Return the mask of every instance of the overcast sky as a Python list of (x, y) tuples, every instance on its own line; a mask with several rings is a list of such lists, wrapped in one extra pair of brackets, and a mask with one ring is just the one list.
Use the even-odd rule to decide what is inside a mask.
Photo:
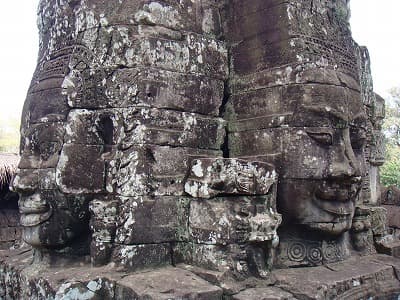
[[(38, 44), (36, 20), (36, 11), (38, 0), (2, 0), (0, 4), (0, 35), (1, 39), (0, 56), (0, 64), (2, 68), (0, 75), (1, 101), (0, 118), (6, 118), (12, 116), (19, 116), (30, 80), (36, 64)], [(351, 24), (354, 38), (359, 44), (368, 46), (371, 56), (375, 90), (384, 96), (386, 91), (392, 87), (400, 85), (400, 23), (399, 19), (400, 9), (400, 0), (351, 0), (352, 15)]]

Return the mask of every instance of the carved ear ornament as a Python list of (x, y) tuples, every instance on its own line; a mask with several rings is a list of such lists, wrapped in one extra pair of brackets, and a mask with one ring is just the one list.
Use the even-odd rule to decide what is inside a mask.
[(310, 130), (306, 129), (307, 134), (314, 140), (319, 144), (323, 146), (331, 146), (333, 143), (333, 134), (327, 130), (325, 130), (327, 129), (318, 131), (316, 130)]

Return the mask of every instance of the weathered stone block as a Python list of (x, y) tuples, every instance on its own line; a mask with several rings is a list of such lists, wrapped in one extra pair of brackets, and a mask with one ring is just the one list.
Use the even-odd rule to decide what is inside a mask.
[(261, 89), (279, 87), (291, 84), (301, 84), (317, 83), (333, 85), (341, 85), (352, 89), (356, 91), (360, 91), (360, 86), (358, 81), (350, 75), (343, 73), (338, 73), (337, 71), (325, 68), (323, 65), (317, 65), (313, 63), (297, 63), (283, 69), (264, 70), (244, 75), (232, 75), (232, 79), (229, 83), (229, 88), (232, 94), (236, 95), (242, 93), (260, 90)]
[(117, 144), (122, 133), (122, 127), (123, 129), (121, 114), (119, 110), (98, 110), (96, 111), (84, 109), (75, 109), (70, 111), (66, 125), (65, 143), (92, 145), (105, 145), (109, 146)]
[(96, 193), (105, 191), (105, 163), (101, 156), (104, 150), (102, 146), (97, 145), (65, 144), (61, 153), (56, 172), (56, 181), (59, 188), (64, 192), (68, 194), (92, 193)]
[(91, 214), (90, 227), (92, 235), (90, 248), (91, 260), (93, 265), (96, 266), (103, 265), (108, 263), (111, 255), (113, 245), (115, 238), (115, 234), (117, 226), (117, 220), (120, 203), (119, 199), (114, 200), (110, 197), (103, 197), (99, 195), (89, 203), (89, 210)]
[[(115, 70), (104, 70), (98, 69), (81, 72), (80, 76), (71, 73), (69, 78), (71, 85), (68, 95), (69, 105), (73, 107), (86, 108), (94, 108), (115, 107), (144, 106), (157, 108), (172, 109), (182, 111), (198, 113), (207, 115), (218, 116), (219, 112), (219, 108), (222, 104), (224, 85), (222, 80), (212, 79), (206, 76), (186, 74), (151, 68), (126, 68)], [(79, 83), (81, 77), (84, 77), (85, 86)], [(92, 87), (87, 87), (90, 82)]]
[[(191, 243), (178, 243), (174, 245), (173, 251), (174, 263), (184, 263), (199, 266), (211, 270), (225, 272), (231, 272), (235, 270), (235, 267), (241, 268), (245, 264), (244, 262), (246, 258), (245, 249), (236, 244), (230, 245), (211, 245)], [(236, 266), (235, 260), (242, 260), (242, 264), (238, 263)], [(246, 271), (248, 271), (246, 267)]]
[(132, 108), (123, 110), (124, 134), (121, 147), (125, 149), (138, 144), (149, 144), (166, 145), (204, 149), (210, 149), (219, 150), (223, 142), (225, 135), (224, 127), (225, 123), (221, 118), (213, 118), (191, 113), (180, 112), (169, 110), (142, 108)]
[(21, 228), (19, 227), (0, 227), (0, 243), (7, 242), (14, 242), (21, 238)]
[[(210, 78), (205, 76), (186, 74), (182, 74), (170, 71), (158, 70), (151, 68), (140, 69), (140, 71), (137, 76), (136, 84), (137, 88), (137, 93), (134, 104), (168, 109), (168, 108), (207, 115), (219, 116), (219, 108), (222, 104), (224, 85), (222, 81)], [(124, 76), (121, 69), (121, 75), (118, 71), (116, 74), (118, 82), (118, 76)]]
[(74, 299), (81, 298), (93, 300), (104, 299), (166, 299), (192, 299), (217, 300), (221, 299), (223, 293), (222, 289), (204, 280), (192, 273), (179, 268), (167, 267), (145, 272), (132, 273), (110, 265), (102, 267), (93, 268), (86, 264), (62, 266), (56, 266), (47, 269), (43, 265), (32, 268), (30, 263), (32, 252), (24, 248), (22, 251), (1, 251), (3, 259), (0, 263), (0, 297), (7, 299)]
[(112, 257), (112, 261), (123, 267), (128, 270), (132, 271), (163, 266), (171, 264), (171, 254), (170, 245), (166, 243), (167, 244), (154, 244), (132, 245), (116, 245), (113, 250)]
[(1, 215), (0, 222), (0, 227), (15, 227), (19, 226), (19, 213), (17, 209), (5, 209), (3, 208), (0, 212), (0, 217)]
[(218, 9), (218, 4), (213, 1), (206, 0), (196, 1), (185, 0), (178, 3), (170, 0), (159, 2), (148, 0), (143, 0), (127, 3), (116, 1), (105, 1), (91, 0), (87, 2), (87, 8), (78, 10), (75, 17), (81, 20), (76, 30), (81, 31), (86, 30), (94, 27), (126, 24), (145, 25), (153, 27), (159, 27), (158, 32), (162, 29), (169, 29), (175, 31), (187, 31), (218, 36), (221, 32), (221, 22)]
[(389, 226), (388, 219), (390, 214), (388, 209), (384, 206), (372, 206), (368, 208), (370, 212), (371, 220), (371, 229), (375, 237), (376, 236), (383, 236), (387, 233), (388, 227)]
[[(320, 68), (324, 70), (339, 71), (348, 74), (358, 82), (358, 68), (355, 55), (355, 44), (347, 25), (349, 13), (348, 7), (342, 3), (336, 3), (328, 8), (325, 3), (302, 2), (290, 1), (286, 2), (280, 1), (254, 1), (250, 4), (243, 4), (239, 1), (231, 3), (228, 9), (228, 23), (226, 35), (230, 41), (234, 41), (231, 53), (233, 58), (232, 74), (242, 76), (269, 70), (269, 81), (278, 85), (285, 84), (285, 77), (289, 76), (293, 69), (313, 69)], [(292, 84), (303, 82), (300, 75), (297, 79), (291, 80)], [(249, 86), (254, 86), (252, 81)]]
[(211, 198), (219, 194), (265, 195), (269, 193), (270, 188), (276, 180), (276, 173), (273, 166), (265, 163), (257, 162), (253, 162), (237, 159), (211, 158), (200, 158), (192, 161), (189, 176), (186, 180), (185, 185), (185, 191), (193, 197), (204, 198)]
[(191, 243), (176, 243), (173, 248), (174, 263), (184, 263), (219, 272), (224, 276), (228, 276), (237, 280), (242, 280), (252, 275), (253, 276), (266, 278), (268, 275), (268, 270), (271, 266), (272, 253), (270, 250), (270, 244), (266, 243), (243, 244), (217, 245), (211, 245)]
[(395, 259), (384, 255), (372, 255), (374, 256), (355, 257), (343, 262), (332, 265), (333, 269), (328, 269), (324, 266), (312, 268), (294, 268), (283, 270), (278, 270), (273, 273), (279, 283), (277, 286), (294, 295), (312, 299), (359, 299), (379, 296), (391, 298), (399, 293), (399, 282), (396, 278), (394, 268), (397, 264)]
[[(322, 105), (346, 113), (355, 110), (354, 106), (343, 107), (338, 99), (357, 99), (361, 96), (358, 92), (346, 87), (341, 87), (325, 84), (310, 84), (300, 85), (286, 85), (260, 89), (237, 94), (232, 96), (232, 101), (230, 101), (230, 109), (228, 117), (233, 122), (230, 131), (239, 131), (252, 130), (282, 126), (305, 127), (313, 127), (326, 126), (326, 119), (317, 113)], [(314, 112), (307, 108), (315, 106)], [(268, 118), (275, 122), (265, 122)], [(297, 105), (300, 100), (302, 105)]]
[[(223, 293), (222, 289), (202, 279), (190, 272), (177, 268), (170, 267), (148, 272), (133, 274), (125, 277), (121, 280), (116, 288), (116, 299), (160, 299), (164, 300), (173, 299), (188, 299), (211, 300), (218, 300), (223, 297)], [(123, 294), (127, 298), (121, 298)]]
[(260, 35), (268, 33), (271, 35), (275, 32), (277, 36), (283, 39), (288, 38), (287, 29), (284, 25), (287, 21), (285, 17), (287, 13), (285, 4), (281, 1), (271, 1), (255, 0), (250, 2), (246, 2), (232, 0), (227, 8), (228, 21), (228, 26), (225, 27), (226, 33), (225, 33), (229, 40), (229, 41), (233, 43), (251, 39), (254, 39), (255, 36), (260, 37)]
[(31, 125), (31, 127), (24, 132), (25, 136), (24, 144), (21, 147), (22, 153), (18, 168), (23, 169), (52, 168), (56, 167), (59, 157), (59, 153), (61, 150), (63, 143), (63, 137), (65, 132), (64, 123), (62, 122), (49, 122), (47, 123), (40, 123)]
[[(67, 100), (66, 96), (62, 94), (61, 85), (56, 88), (43, 90), (44, 91), (39, 91), (29, 94), (29, 106), (28, 108), (31, 113), (31, 123), (37, 123), (49, 121), (61, 121), (65, 120), (68, 112)], [(53, 101), (48, 101), (49, 98)]]
[(197, 148), (178, 148), (166, 146), (150, 145), (135, 145), (125, 150), (118, 151), (114, 159), (110, 161), (108, 170), (107, 181), (107, 191), (114, 191), (120, 195), (125, 196), (152, 195), (184, 195), (183, 180), (186, 174), (191, 159), (197, 157), (216, 157), (221, 155), (220, 151), (196, 149)]
[(135, 244), (160, 243), (167, 242), (184, 241), (188, 240), (188, 224), (190, 199), (181, 197), (168, 197), (165, 196), (153, 198), (149, 197), (121, 198), (120, 211), (118, 218), (118, 226), (115, 239), (117, 243), (130, 245)]
[(298, 298), (282, 289), (275, 287), (269, 287), (265, 288), (251, 288), (232, 296), (232, 300), (257, 300), (261, 299), (270, 300), (294, 300), (298, 299)]
[(197, 243), (204, 244), (214, 244), (224, 245), (234, 243), (259, 242), (277, 240), (277, 229), (281, 222), (281, 216), (273, 211), (275, 198), (269, 199), (266, 197), (250, 197), (238, 196), (236, 197), (229, 197), (217, 198), (209, 200), (192, 200), (190, 207), (189, 227), (192, 240)]
[(203, 75), (223, 80), (227, 77), (228, 71), (226, 44), (217, 40), (192, 33), (184, 35), (180, 40), (150, 37), (140, 35), (137, 26), (127, 25), (120, 25), (86, 31), (79, 34), (78, 41), (89, 50), (93, 52), (94, 61), (92, 65), (94, 69), (100, 67), (114, 69), (121, 66), (130, 68), (135, 67), (148, 67), (190, 74)]
[[(390, 205), (383, 205), (383, 208), (386, 209), (387, 213), (387, 225), (390, 227), (396, 228), (400, 228), (400, 220), (398, 216), (400, 215), (400, 206)], [(378, 220), (380, 219), (383, 220), (380, 217)], [(381, 222), (377, 223), (380, 224), (380, 223)]]

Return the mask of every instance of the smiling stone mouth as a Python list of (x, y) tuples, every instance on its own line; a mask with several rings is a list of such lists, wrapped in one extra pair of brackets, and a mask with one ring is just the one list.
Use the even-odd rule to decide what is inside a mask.
[(333, 186), (329, 185), (325, 185), (315, 191), (313, 199), (313, 203), (322, 210), (340, 217), (351, 216), (354, 214), (355, 206), (355, 201), (360, 189), (360, 185), (356, 184), (354, 184), (345, 187), (336, 185)]
[(316, 206), (327, 212), (340, 216), (349, 216), (353, 214), (355, 205), (352, 201), (343, 202), (335, 201), (337, 202), (331, 201), (326, 201), (318, 199), (315, 199), (314, 202)]
[(20, 222), (22, 226), (29, 227), (37, 226), (38, 225), (45, 222), (46, 221), (52, 216), (52, 210), (50, 209), (49, 208), (47, 212), (23, 214), (20, 215)]
[(22, 200), (19, 202), (20, 222), (22, 226), (29, 227), (36, 226), (46, 221), (51, 217), (53, 212), (51, 207), (47, 203), (47, 202), (36, 199), (27, 198)]
[(349, 216), (353, 215), (355, 207), (355, 198), (349, 197), (345, 199), (342, 197), (339, 199), (330, 198), (329, 200), (318, 197), (318, 195), (315, 195), (313, 202), (317, 207), (325, 211), (338, 216)]

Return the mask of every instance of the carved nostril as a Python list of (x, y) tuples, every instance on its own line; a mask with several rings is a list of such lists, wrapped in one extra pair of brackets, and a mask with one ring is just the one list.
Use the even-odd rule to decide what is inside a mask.
[(13, 179), (10, 187), (13, 192), (28, 194), (32, 193), (37, 190), (38, 184), (37, 170), (32, 170), (18, 169), (16, 174)]

